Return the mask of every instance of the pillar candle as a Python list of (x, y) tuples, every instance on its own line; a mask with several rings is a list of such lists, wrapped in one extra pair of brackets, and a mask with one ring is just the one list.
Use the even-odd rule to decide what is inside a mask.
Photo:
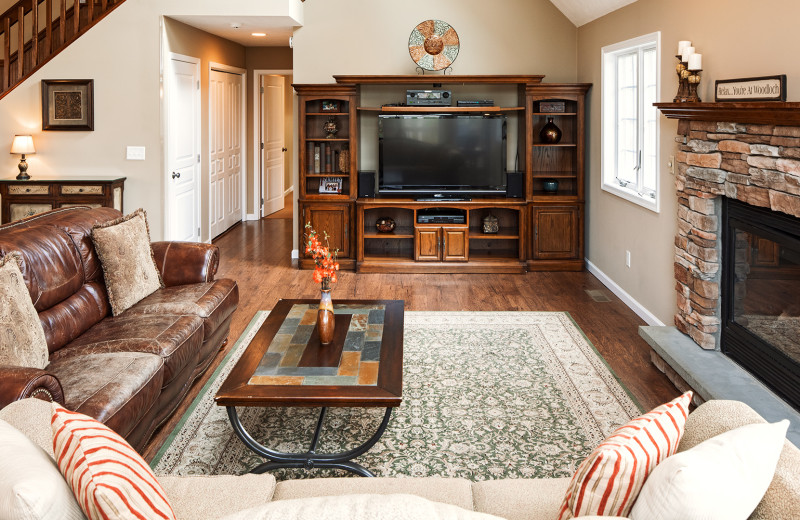
[(688, 62), (689, 56), (691, 56), (695, 51), (695, 47), (689, 46), (684, 48), (684, 50), (682, 54), (682, 62)]
[(685, 48), (691, 46), (691, 41), (679, 41), (678, 44), (678, 55), (682, 55)]
[(692, 54), (688, 60), (688, 70), (702, 70), (702, 54)]

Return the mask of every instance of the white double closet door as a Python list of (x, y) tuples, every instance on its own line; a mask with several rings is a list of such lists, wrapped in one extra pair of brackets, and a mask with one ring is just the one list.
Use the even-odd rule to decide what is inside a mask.
[(209, 171), (210, 193), (209, 211), (210, 221), (210, 237), (214, 238), (228, 229), (242, 219), (243, 189), (242, 155), (243, 137), (243, 122), (242, 75), (212, 69), (210, 73), (209, 104)]

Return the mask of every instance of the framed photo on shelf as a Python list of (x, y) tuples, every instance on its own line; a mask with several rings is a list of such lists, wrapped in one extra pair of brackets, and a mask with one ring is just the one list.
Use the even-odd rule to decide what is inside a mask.
[(342, 194), (342, 177), (322, 177), (320, 180), (319, 193), (334, 194)]
[(340, 102), (337, 100), (321, 100), (321, 110), (324, 112), (340, 112)]
[(41, 86), (42, 92), (42, 130), (79, 131), (92, 131), (94, 123), (93, 112), (93, 80), (87, 79), (85, 80), (42, 80)]

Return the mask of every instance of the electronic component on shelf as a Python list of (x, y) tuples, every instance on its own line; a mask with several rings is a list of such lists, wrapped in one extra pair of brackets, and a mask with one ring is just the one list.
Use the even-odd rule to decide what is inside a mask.
[(407, 90), (407, 97), (406, 101), (408, 106), (452, 106), (452, 95), (451, 91), (445, 90)]
[(491, 107), (495, 106), (494, 100), (457, 100), (457, 106), (462, 107)]
[(418, 214), (417, 219), (417, 223), (424, 224), (428, 224), (432, 223), (439, 224), (466, 224), (466, 216), (463, 214), (439, 213), (441, 214)]

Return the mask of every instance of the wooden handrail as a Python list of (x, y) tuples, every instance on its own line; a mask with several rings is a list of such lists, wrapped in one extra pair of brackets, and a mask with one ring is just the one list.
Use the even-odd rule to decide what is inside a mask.
[[(106, 16), (126, 0), (82, 0), (86, 3), (81, 7), (81, 0), (59, 0), (59, 16), (53, 20), (53, 0), (19, 0), (0, 16), (0, 35), (3, 39), (2, 79), (0, 83), (0, 99)], [(45, 4), (44, 24), (42, 24), (38, 6)], [(12, 32), (15, 28), (17, 32), (15, 41), (16, 49), (12, 53)], [(25, 36), (30, 33), (30, 37)]]

